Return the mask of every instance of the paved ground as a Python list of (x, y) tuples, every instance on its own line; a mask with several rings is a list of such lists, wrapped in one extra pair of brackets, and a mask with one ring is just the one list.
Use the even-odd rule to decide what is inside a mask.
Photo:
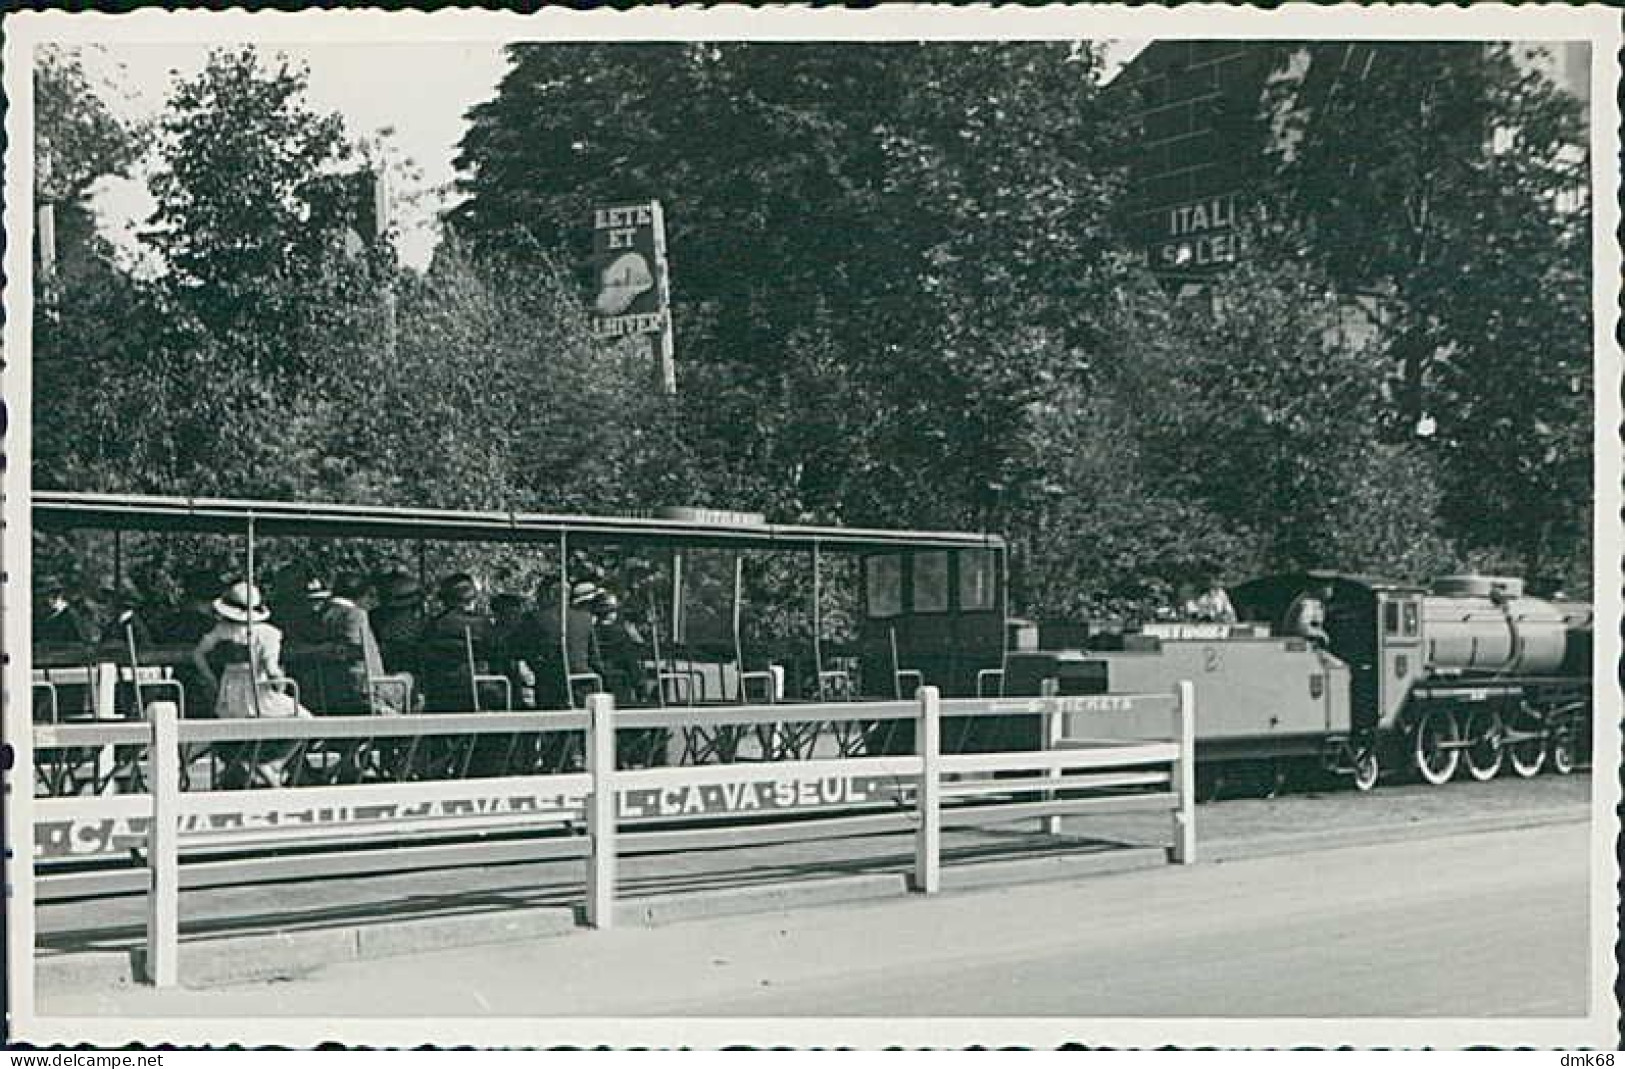
[(42, 996), (40, 1012), (51, 1015), (206, 1016), (712, 1016), (1323, 1016), (1451, 1017), (1579, 1015), (1587, 1011), (1589, 942), (1586, 923), (1588, 828), (1569, 824), (1120, 874), (1079, 881), (708, 920), (655, 929), (627, 929), (331, 967), (303, 980), (206, 991), (124, 991)]
[[(1321, 794), (1298, 793), (1271, 800), (1236, 799), (1198, 808), (1199, 853), (1209, 860), (1273, 851), (1284, 846), (1299, 851), (1367, 836), (1390, 838), (1411, 833), (1438, 834), (1485, 819), (1530, 820), (1573, 815), (1589, 802), (1589, 775), (1454, 783), (1442, 788), (1399, 785), (1364, 794), (1343, 790)], [(309, 880), (182, 892), (183, 937), (330, 928), (365, 923), (368, 919), (468, 915), (522, 907), (573, 905), (582, 901), (583, 862), (574, 859), (347, 879)], [(694, 851), (623, 859), (622, 894), (680, 893), (837, 875), (904, 871), (912, 864), (912, 840), (903, 834), (730, 850)], [(949, 865), (1020, 857), (1055, 856), (1100, 849), (1102, 844), (1165, 844), (1170, 841), (1169, 820), (1159, 813), (1068, 818), (1066, 831), (1096, 842), (1056, 841), (1032, 834), (1036, 820), (1017, 827), (952, 832), (944, 837), (945, 860)], [(64, 952), (130, 947), (144, 938), (145, 899), (135, 896), (41, 904), (37, 914), (42, 959)]]

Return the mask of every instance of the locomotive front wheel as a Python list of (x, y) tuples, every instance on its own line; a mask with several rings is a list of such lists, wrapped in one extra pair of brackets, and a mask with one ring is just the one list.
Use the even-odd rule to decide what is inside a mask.
[(1432, 709), (1423, 714), (1413, 732), (1413, 764), (1419, 775), (1429, 784), (1437, 786), (1448, 782), (1457, 770), (1461, 750), (1455, 745), (1459, 740), (1460, 734), (1454, 717), (1443, 709)]
[(1500, 715), (1493, 710), (1475, 709), (1466, 718), (1464, 737), (1471, 744), (1465, 749), (1467, 770), (1472, 779), (1482, 782), (1494, 778), (1501, 770), (1504, 758), (1504, 749), (1501, 742), (1504, 731)]
[(1380, 766), (1375, 746), (1368, 746), (1355, 753), (1353, 764), (1353, 785), (1357, 791), (1365, 792), (1374, 789), (1380, 777)]
[(1566, 725), (1556, 729), (1550, 739), (1551, 766), (1553, 771), (1561, 775), (1569, 775), (1578, 764), (1577, 751), (1577, 741), (1573, 728)]
[(1522, 778), (1531, 778), (1538, 774), (1544, 766), (1546, 758), (1546, 742), (1541, 736), (1537, 736), (1511, 743), (1504, 748), (1510, 760), (1511, 767), (1516, 775)]

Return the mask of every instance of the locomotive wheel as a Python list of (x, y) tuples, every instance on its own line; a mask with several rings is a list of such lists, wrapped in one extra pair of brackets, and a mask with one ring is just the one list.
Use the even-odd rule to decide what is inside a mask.
[(1380, 765), (1375, 745), (1363, 748), (1355, 754), (1353, 762), (1353, 786), (1357, 791), (1366, 792), (1375, 788), (1380, 778)]
[(1461, 751), (1453, 746), (1459, 741), (1460, 733), (1454, 717), (1444, 709), (1432, 709), (1423, 714), (1413, 731), (1413, 765), (1422, 779), (1434, 786), (1441, 785), (1451, 779), (1457, 769)]
[(1465, 750), (1467, 770), (1472, 779), (1482, 782), (1494, 778), (1501, 770), (1504, 758), (1504, 749), (1501, 742), (1503, 732), (1502, 719), (1494, 710), (1476, 709), (1466, 717), (1464, 737), (1473, 744)]
[(1512, 769), (1516, 775), (1522, 778), (1530, 778), (1538, 774), (1545, 765), (1547, 747), (1544, 739), (1538, 736), (1509, 744), (1504, 748), (1509, 758)]
[(1577, 740), (1572, 726), (1564, 725), (1557, 728), (1551, 736), (1549, 744), (1552, 770), (1561, 775), (1569, 775), (1578, 764), (1577, 751)]

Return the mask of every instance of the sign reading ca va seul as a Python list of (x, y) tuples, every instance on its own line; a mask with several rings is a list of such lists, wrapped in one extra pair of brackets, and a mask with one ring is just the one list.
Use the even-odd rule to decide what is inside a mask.
[(618, 810), (621, 819), (660, 817), (733, 815), (757, 812), (770, 813), (894, 801), (897, 793), (898, 777), (864, 776), (819, 776), (775, 775), (765, 771), (759, 779), (630, 789), (619, 792)]
[(662, 209), (658, 201), (596, 208), (593, 213), (593, 248), (592, 261), (596, 291), (593, 300), (596, 334), (604, 339), (662, 332), (668, 322), (665, 247)]

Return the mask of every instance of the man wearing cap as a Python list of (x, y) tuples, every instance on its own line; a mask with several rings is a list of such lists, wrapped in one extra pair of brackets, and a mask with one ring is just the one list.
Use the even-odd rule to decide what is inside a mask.
[(437, 591), (442, 610), (425, 624), (419, 639), (420, 680), (428, 712), (470, 712), (477, 708), (472, 673), (484, 670), (481, 664), (487, 659), (492, 622), (477, 610), (478, 588), (473, 578), (464, 572), (443, 579)]

